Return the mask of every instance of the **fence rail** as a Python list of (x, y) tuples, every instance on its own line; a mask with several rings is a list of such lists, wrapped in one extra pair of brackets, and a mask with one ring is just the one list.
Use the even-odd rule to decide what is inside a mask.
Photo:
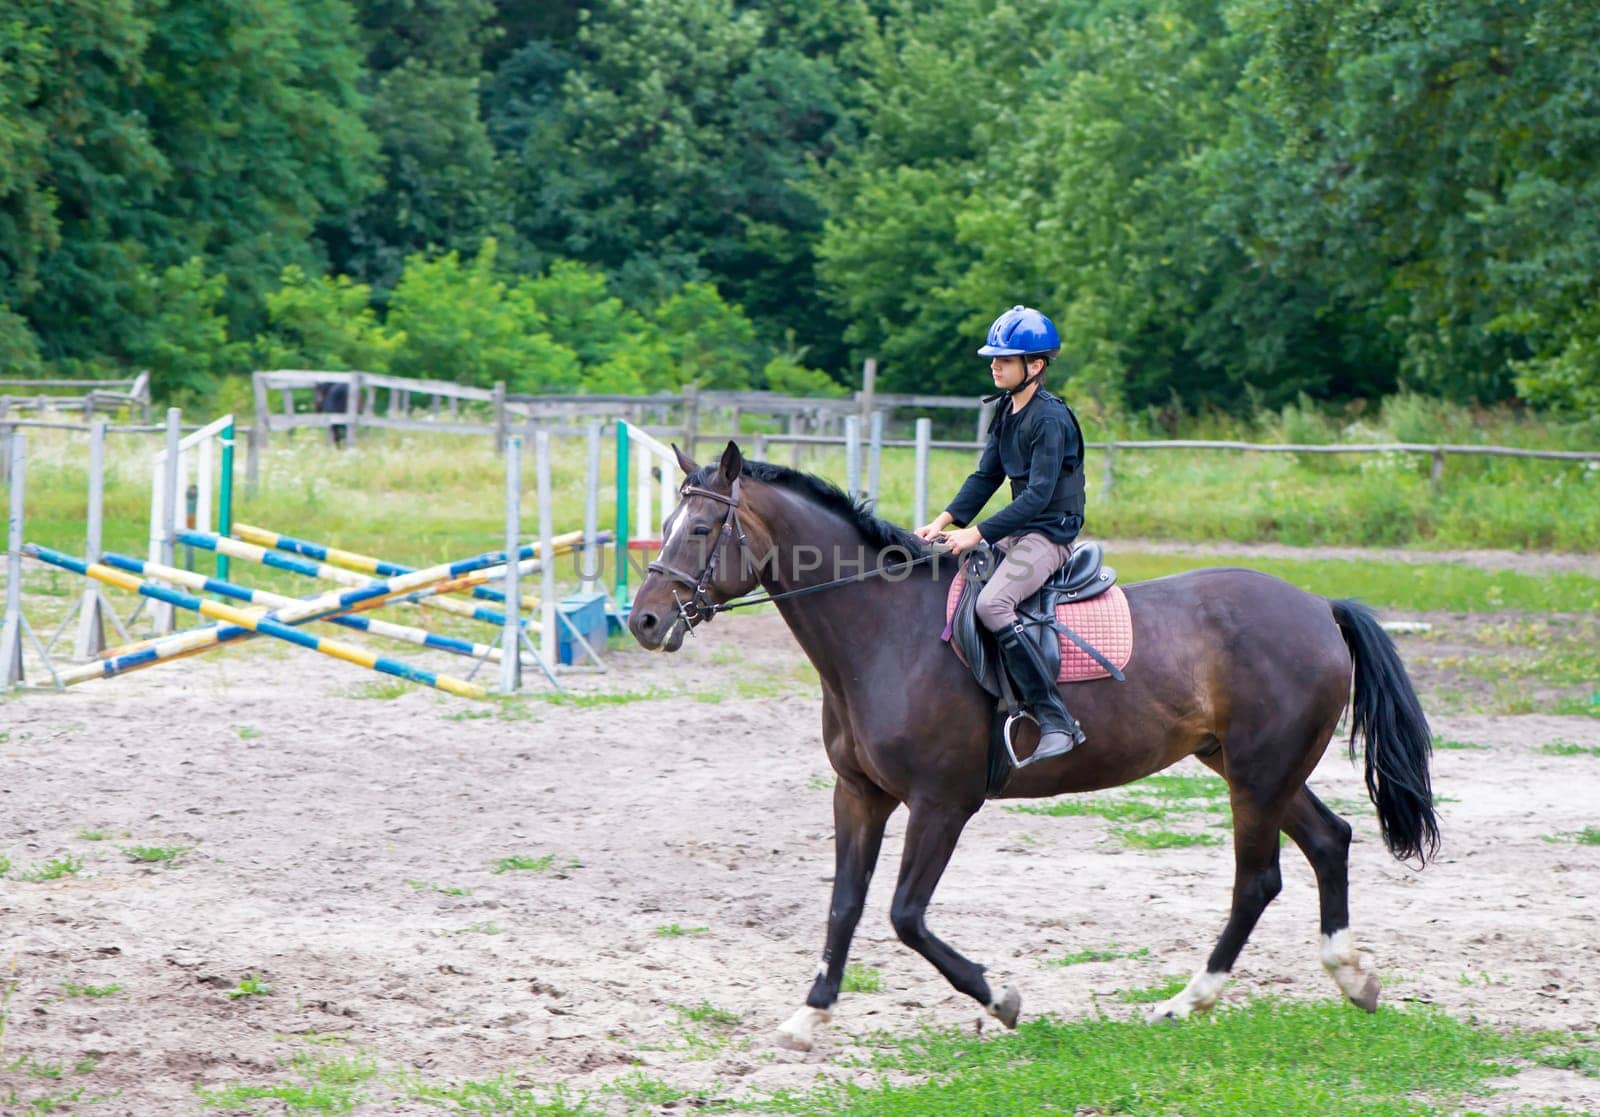
[[(877, 448), (981, 451), (992, 411), (975, 398), (879, 393), (867, 388), (848, 397), (789, 397), (763, 391), (700, 390), (690, 385), (680, 392), (649, 395), (549, 395), (509, 393), (502, 383), (487, 389), (439, 381), (349, 371), (273, 370), (253, 374), (257, 421), (238, 432), (248, 438), (247, 483), (254, 484), (269, 436), (302, 428), (325, 431), (342, 426), (353, 440), (359, 430), (400, 430), (492, 438), (497, 450), (512, 431), (548, 431), (552, 437), (585, 437), (588, 423), (623, 418), (660, 439), (678, 441), (692, 457), (702, 445), (738, 439), (761, 459), (776, 447), (788, 446), (795, 466), (802, 448), (843, 448), (860, 465), (864, 429), (878, 429)], [(1432, 482), (1439, 487), (1449, 456), (1481, 456), (1600, 463), (1600, 451), (1538, 450), (1514, 447), (1402, 442), (1350, 444), (1283, 444), (1217, 440), (1107, 440), (1087, 443), (1098, 455), (1102, 497), (1114, 486), (1117, 458), (1128, 452), (1181, 450), (1313, 454), (1414, 454), (1432, 457)], [(889, 437), (887, 421), (896, 411), (909, 420), (940, 410), (977, 415), (974, 439)], [(348, 400), (344, 410), (317, 412), (307, 394), (323, 383), (347, 385)], [(67, 422), (9, 417), (0, 396), (0, 436), (9, 426), (88, 431), (86, 426)], [(750, 416), (780, 421), (786, 430), (743, 432), (742, 421)], [(16, 381), (0, 381), (4, 385), (117, 385), (118, 381)], [(106, 427), (108, 433), (158, 433), (166, 428), (147, 423)], [(148, 396), (148, 377), (125, 382)], [(278, 408), (271, 407), (273, 392), (279, 393)]]
[[(40, 412), (81, 410), (86, 424), (98, 413), (116, 414), (125, 409), (136, 410), (147, 424), (151, 418), (151, 398), (148, 372), (141, 372), (135, 377), (117, 380), (0, 378), (0, 421), (13, 412), (33, 411)], [(55, 394), (68, 390), (71, 394)]]

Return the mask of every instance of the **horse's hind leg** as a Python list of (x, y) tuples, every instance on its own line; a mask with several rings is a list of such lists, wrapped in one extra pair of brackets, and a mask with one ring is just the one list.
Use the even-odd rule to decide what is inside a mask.
[(1020, 1008), (1020, 995), (1008, 988), (1001, 999), (993, 998), (982, 967), (961, 955), (928, 930), (924, 917), (934, 891), (954, 851), (959, 836), (975, 810), (947, 804), (913, 800), (910, 807), (900, 874), (891, 910), (891, 921), (900, 940), (931, 962), (954, 988), (974, 998), (1007, 1027), (1015, 1027)]
[(1281, 890), (1278, 839), (1279, 822), (1275, 812), (1248, 791), (1235, 786), (1231, 790), (1235, 852), (1235, 877), (1230, 916), (1203, 970), (1195, 974), (1180, 993), (1154, 1007), (1151, 1019), (1183, 1019), (1195, 1012), (1206, 1012), (1215, 1005), (1234, 963), (1263, 911)]
[(831, 1009), (838, 997), (851, 940), (861, 916), (872, 873), (878, 859), (886, 821), (897, 805), (896, 800), (866, 782), (851, 782), (840, 776), (834, 791), (836, 865), (825, 946), (820, 967), (805, 1005), (778, 1029), (778, 1043), (794, 1050), (811, 1050), (815, 1026), (829, 1021)]
[(1349, 1001), (1369, 1012), (1376, 1011), (1380, 989), (1378, 978), (1368, 968), (1352, 942), (1349, 930), (1348, 879), (1348, 851), (1351, 835), (1350, 825), (1324, 805), (1308, 788), (1302, 787), (1291, 802), (1282, 827), (1307, 858), (1315, 873), (1319, 889), (1322, 963)]

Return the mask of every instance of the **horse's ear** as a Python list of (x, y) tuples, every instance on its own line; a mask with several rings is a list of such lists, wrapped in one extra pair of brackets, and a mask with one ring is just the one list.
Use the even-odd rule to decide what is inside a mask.
[(722, 480), (730, 486), (739, 477), (744, 460), (740, 449), (735, 441), (729, 440), (720, 460), (719, 472)]
[(673, 442), (671, 445), (676, 456), (679, 467), (686, 475), (691, 474), (699, 468), (697, 464), (689, 457)]

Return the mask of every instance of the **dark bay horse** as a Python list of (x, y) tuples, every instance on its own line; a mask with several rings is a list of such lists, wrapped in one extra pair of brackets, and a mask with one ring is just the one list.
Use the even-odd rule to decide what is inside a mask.
[[(994, 995), (980, 967), (930, 932), (924, 914), (965, 825), (985, 801), (987, 743), (994, 703), (940, 638), (954, 560), (930, 557), (916, 536), (875, 518), (832, 485), (807, 474), (745, 459), (731, 441), (716, 466), (699, 467), (680, 452), (681, 500), (664, 527), (663, 549), (632, 604), (629, 627), (644, 647), (674, 652), (692, 627), (759, 584), (774, 597), (885, 566), (887, 572), (781, 600), (776, 605), (821, 678), (823, 742), (837, 778), (834, 794), (836, 868), (821, 967), (804, 1005), (779, 1030), (780, 1043), (805, 1050), (835, 1003), (888, 817), (902, 803), (909, 813), (890, 919), (899, 938), (1008, 1027), (1014, 1027), (1021, 1007), (1014, 989)], [(1368, 610), (1354, 602), (1330, 601), (1256, 571), (1212, 568), (1125, 587), (1136, 633), (1124, 684), (1105, 680), (1072, 684), (1069, 705), (1089, 733), (1086, 747), (1016, 772), (1003, 795), (1025, 799), (1126, 785), (1193, 755), (1227, 780), (1233, 821), (1235, 880), (1230, 915), (1203, 969), (1153, 1015), (1176, 1019), (1211, 1007), (1261, 913), (1281, 889), (1278, 832), (1286, 833), (1311, 863), (1319, 888), (1322, 963), (1349, 1001), (1374, 1012), (1380, 985), (1348, 933), (1347, 855), (1352, 829), (1305, 787), (1355, 689), (1350, 740), (1365, 738), (1365, 779), (1391, 853), (1424, 862), (1439, 845), (1428, 771), (1432, 736), (1395, 647)], [(1038, 734), (1029, 724), (1018, 743), (1030, 749)]]

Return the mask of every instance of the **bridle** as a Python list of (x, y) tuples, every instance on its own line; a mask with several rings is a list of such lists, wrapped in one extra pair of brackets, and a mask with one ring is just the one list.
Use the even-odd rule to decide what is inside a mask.
[(718, 560), (730, 536), (736, 536), (741, 552), (747, 542), (738, 514), (740, 497), (740, 479), (735, 477), (728, 495), (701, 486), (685, 485), (679, 490), (681, 498), (701, 496), (728, 506), (721, 527), (704, 566), (697, 575), (688, 574), (658, 559), (648, 564), (647, 572), (660, 574), (691, 587), (691, 595), (686, 602), (673, 590), (678, 619), (690, 633), (697, 624), (713, 618), (723, 604), (712, 600), (707, 592), (716, 577)]
[(730, 536), (736, 537), (741, 554), (748, 541), (738, 515), (740, 504), (740, 478), (735, 478), (727, 495), (700, 486), (686, 485), (679, 489), (680, 497), (702, 496), (726, 505), (727, 509), (719, 532), (705, 565), (698, 574), (691, 574), (671, 566), (659, 559), (648, 564), (647, 572), (663, 575), (692, 589), (686, 602), (673, 590), (677, 616), (675, 624), (681, 622), (690, 635), (699, 623), (708, 622), (718, 613), (810, 594), (892, 572), (906, 570), (938, 558), (945, 551), (933, 550), (892, 567), (882, 566), (853, 575), (774, 594), (770, 593), (722, 602), (713, 601), (707, 593), (716, 577), (718, 560)]

